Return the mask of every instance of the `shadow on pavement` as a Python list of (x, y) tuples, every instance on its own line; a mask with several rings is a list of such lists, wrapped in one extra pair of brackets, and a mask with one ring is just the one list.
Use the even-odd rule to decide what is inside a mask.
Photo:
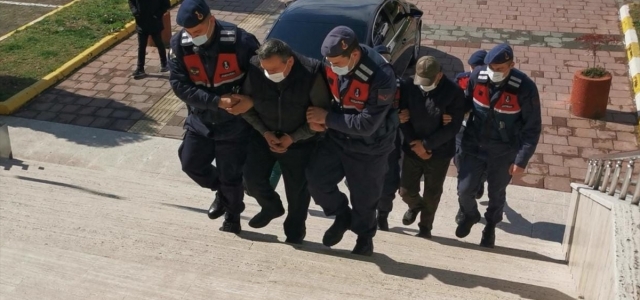
[(636, 112), (627, 112), (607, 109), (605, 116), (602, 120), (607, 122), (620, 124), (627, 125), (631, 125), (635, 126), (638, 122), (638, 117)]
[(1, 167), (6, 171), (7, 171), (14, 167), (18, 167), (22, 169), (23, 170), (27, 170), (29, 169), (29, 165), (24, 163), (24, 161), (17, 159), (8, 159), (0, 158), (0, 167)]
[[(117, 93), (105, 92), (105, 97), (96, 96), (85, 96), (57, 88), (52, 88), (32, 100), (13, 114), (14, 117), (39, 120), (44, 122), (34, 122), (18, 119), (7, 119), (3, 121), (11, 127), (17, 127), (28, 128), (35, 131), (45, 132), (60, 138), (82, 145), (107, 148), (144, 141), (150, 138), (143, 135), (125, 132), (140, 120), (146, 120), (145, 113), (151, 104), (143, 111), (135, 107), (137, 103), (131, 98), (115, 99)], [(105, 131), (99, 131), (76, 127), (64, 126), (53, 126), (50, 122), (102, 129), (108, 129)], [(149, 126), (153, 126), (155, 121), (150, 120)]]
[[(346, 250), (332, 250), (319, 243), (304, 241), (303, 245), (293, 245), (289, 244), (297, 250), (372, 263), (377, 265), (382, 273), (389, 275), (420, 280), (432, 276), (437, 280), (447, 285), (468, 288), (482, 287), (507, 293), (518, 295), (522, 298), (538, 300), (546, 299), (563, 300), (574, 299), (555, 289), (506, 280), (475, 275), (407, 263), (399, 262), (384, 254), (380, 253), (374, 253), (372, 257), (364, 257), (352, 254)], [(275, 235), (265, 234), (247, 231), (243, 231), (238, 235), (240, 238), (257, 242), (274, 243), (281, 243)]]
[(28, 181), (45, 184), (53, 185), (63, 187), (70, 188), (78, 190), (95, 195), (108, 198), (119, 200), (124, 200), (125, 198), (113, 194), (105, 193), (82, 187), (77, 185), (69, 184), (60, 182), (41, 179), (34, 178), (23, 176), (15, 176), (15, 178), (22, 180)]

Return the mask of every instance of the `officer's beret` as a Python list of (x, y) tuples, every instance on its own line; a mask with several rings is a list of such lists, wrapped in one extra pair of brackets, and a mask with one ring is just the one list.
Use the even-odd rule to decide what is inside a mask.
[(190, 28), (194, 27), (203, 22), (205, 18), (211, 14), (210, 9), (204, 0), (184, 0), (180, 6), (176, 18), (176, 23), (180, 26), (186, 28)]
[(478, 50), (471, 55), (468, 61), (468, 64), (472, 66), (479, 66), (484, 65), (484, 61), (487, 54), (487, 51), (483, 50)]
[(373, 48), (376, 52), (382, 55), (389, 54), (391, 54), (390, 53), (387, 47), (383, 45), (378, 45)]
[(321, 46), (321, 54), (326, 57), (336, 57), (341, 55), (350, 46), (358, 42), (356, 35), (354, 31), (348, 27), (344, 26), (338, 26), (329, 32)]
[(509, 61), (513, 59), (513, 50), (508, 44), (504, 43), (496, 46), (489, 51), (486, 56), (483, 62), (487, 65), (492, 64), (501, 64)]

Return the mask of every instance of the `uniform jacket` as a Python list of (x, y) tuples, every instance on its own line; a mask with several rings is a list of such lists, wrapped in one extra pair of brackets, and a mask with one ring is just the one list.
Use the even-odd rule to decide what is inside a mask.
[(128, 0), (130, 9), (136, 21), (136, 28), (138, 32), (143, 32), (151, 34), (160, 32), (164, 29), (163, 26), (162, 17), (170, 7), (170, 0)]
[[(396, 90), (396, 78), (392, 67), (382, 56), (366, 45), (361, 45), (362, 57), (349, 74), (342, 76), (337, 76), (340, 94), (345, 94), (351, 87), (356, 76), (364, 74), (369, 80), (368, 91), (355, 91), (355, 94), (366, 92), (367, 97), (356, 107), (347, 107), (343, 98), (333, 97), (332, 106), (326, 118), (327, 136), (349, 151), (370, 154), (383, 154), (392, 151), (399, 122), (397, 113), (392, 107)], [(363, 63), (368, 66), (362, 69)], [(327, 69), (328, 74), (333, 71)], [(333, 82), (328, 82), (330, 86)]]
[[(454, 156), (456, 151), (455, 136), (459, 132), (464, 116), (464, 93), (457, 85), (444, 75), (434, 91), (426, 92), (422, 91), (417, 85), (409, 84), (402, 85), (400, 109), (409, 109), (410, 120), (400, 126), (405, 138), (403, 145), (403, 149), (406, 154), (417, 158), (418, 156), (411, 150), (410, 143), (415, 140), (421, 140), (425, 150), (431, 150), (434, 157), (443, 158), (450, 158)], [(443, 114), (448, 114), (452, 116), (452, 121), (446, 125), (443, 125), (442, 118)]]
[[(462, 148), (472, 153), (485, 153), (491, 156), (496, 156), (512, 151), (517, 151), (517, 156), (515, 162), (518, 166), (524, 168), (535, 151), (541, 132), (541, 110), (538, 90), (536, 85), (527, 75), (516, 69), (512, 69), (507, 77), (498, 85), (489, 82), (485, 66), (476, 68), (471, 74), (466, 93), (466, 105), (472, 109), (471, 116), (467, 122), (462, 141)], [(483, 92), (482, 86), (486, 86), (487, 93)], [(505, 97), (510, 92), (514, 95)]]
[(263, 135), (266, 131), (282, 132), (290, 135), (294, 142), (302, 141), (316, 136), (315, 132), (310, 129), (306, 119), (306, 111), (309, 106), (317, 106), (328, 110), (331, 102), (330, 93), (323, 74), (324, 65), (320, 61), (297, 54), (293, 54), (294, 62), (288, 75), (283, 81), (276, 83), (267, 78), (257, 56), (251, 58), (251, 63), (243, 89), (243, 93), (252, 97), (255, 106), (242, 116), (257, 130)]
[[(177, 97), (187, 104), (190, 113), (185, 123), (185, 128), (195, 131), (207, 136), (214, 135), (216, 139), (236, 136), (245, 129), (250, 127), (241, 117), (230, 114), (225, 110), (218, 107), (220, 96), (234, 92), (235, 88), (240, 88), (244, 81), (244, 75), (236, 79), (217, 86), (210, 84), (213, 80), (217, 68), (227, 67), (231, 65), (237, 65), (241, 74), (245, 74), (249, 68), (251, 58), (259, 47), (259, 43), (255, 36), (232, 24), (220, 21), (216, 21), (215, 29), (210, 41), (201, 47), (197, 47), (192, 44), (190, 36), (183, 30), (177, 33), (172, 37), (169, 64), (171, 70), (170, 81), (173, 90)], [(189, 75), (194, 70), (188, 70), (184, 61), (185, 56), (196, 53), (199, 57), (209, 82), (194, 82)], [(230, 48), (237, 61), (220, 63), (217, 58), (228, 54)], [(222, 36), (221, 33), (224, 29), (228, 35)], [(234, 28), (235, 32), (227, 29)]]

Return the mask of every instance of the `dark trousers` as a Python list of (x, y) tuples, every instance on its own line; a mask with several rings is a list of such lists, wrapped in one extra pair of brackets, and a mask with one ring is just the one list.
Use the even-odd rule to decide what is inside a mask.
[[(401, 181), (401, 195), (403, 200), (409, 207), (409, 209), (420, 209), (420, 220), (418, 226), (432, 230), (435, 216), (443, 191), (443, 186), (451, 159), (452, 158), (441, 158), (435, 157), (425, 160), (417, 158), (412, 155), (405, 155), (403, 162)], [(420, 182), (423, 175), (424, 177), (424, 189), (422, 197), (420, 195)]]
[(400, 186), (400, 171), (401, 173), (400, 161), (402, 153), (401, 138), (398, 134), (396, 137), (396, 145), (393, 151), (389, 155), (387, 160), (388, 168), (384, 181), (381, 196), (379, 200), (377, 208), (379, 212), (388, 213), (392, 211), (393, 207), (393, 201)]
[[(187, 129), (182, 143), (179, 148), (178, 153), (182, 166), (182, 170), (193, 180), (202, 187), (218, 191), (222, 196), (220, 200), (227, 211), (232, 214), (240, 214), (245, 208), (243, 201), (244, 194), (242, 185), (243, 167), (246, 157), (246, 141), (241, 139), (231, 140), (215, 140), (204, 136)], [(211, 164), (216, 159), (216, 168)]]
[(167, 63), (167, 56), (165, 47), (162, 40), (160, 31), (154, 33), (150, 33), (143, 31), (138, 31), (138, 51), (137, 70), (144, 70), (146, 53), (146, 49), (149, 36), (151, 36), (158, 50), (161, 62), (161, 65), (165, 66)]
[(280, 165), (285, 186), (285, 191), (288, 204), (288, 214), (284, 224), (285, 234), (289, 237), (298, 238), (306, 231), (305, 222), (307, 217), (310, 198), (305, 171), (315, 147), (316, 142), (298, 143), (292, 144), (285, 153), (275, 153), (270, 150), (266, 141), (261, 135), (257, 134), (252, 136), (248, 151), (247, 159), (244, 169), (244, 177), (247, 188), (251, 196), (255, 198), (264, 211), (279, 212), (284, 209), (279, 194), (275, 192), (274, 188), (270, 183), (270, 178), (276, 162)]
[(509, 152), (498, 155), (476, 155), (462, 151), (458, 155), (458, 200), (464, 214), (470, 216), (479, 214), (475, 197), (481, 182), (484, 173), (486, 172), (487, 176), (489, 204), (485, 216), (487, 223), (495, 225), (501, 221), (503, 217), (503, 210), (506, 200), (506, 188), (512, 177), (509, 173), (509, 167), (515, 162), (516, 152)]
[(345, 176), (349, 183), (350, 198), (352, 207), (351, 230), (360, 237), (369, 238), (374, 237), (377, 229), (376, 216), (376, 210), (382, 191), (382, 187), (387, 169), (387, 160), (388, 154), (370, 155), (352, 152), (339, 146), (330, 138), (326, 138), (320, 144), (308, 167), (307, 172), (308, 185), (311, 195), (316, 203), (323, 208), (325, 215), (330, 216), (342, 213), (348, 209), (349, 198), (337, 188), (339, 183)]

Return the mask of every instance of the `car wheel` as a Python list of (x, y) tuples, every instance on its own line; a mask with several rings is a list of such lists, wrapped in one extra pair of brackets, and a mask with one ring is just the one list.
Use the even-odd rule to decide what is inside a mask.
[(420, 54), (421, 40), (421, 21), (419, 21), (416, 32), (414, 50), (410, 64), (412, 66), (414, 66)]

